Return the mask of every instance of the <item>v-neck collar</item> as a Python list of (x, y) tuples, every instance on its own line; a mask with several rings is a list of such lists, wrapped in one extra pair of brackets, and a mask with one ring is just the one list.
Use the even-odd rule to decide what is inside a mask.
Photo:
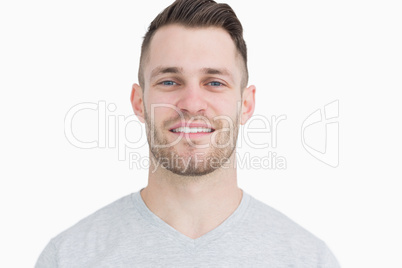
[(242, 192), (243, 192), (241, 201), (239, 205), (233, 213), (223, 222), (218, 226), (212, 230), (198, 238), (193, 239), (183, 234), (171, 226), (161, 219), (148, 208), (142, 198), (140, 193), (141, 190), (132, 194), (132, 199), (134, 203), (135, 207), (138, 211), (144, 218), (146, 222), (156, 228), (166, 236), (170, 236), (173, 240), (182, 244), (189, 249), (195, 249), (217, 238), (238, 224), (239, 224), (245, 213), (249, 204), (250, 197), (243, 189)]

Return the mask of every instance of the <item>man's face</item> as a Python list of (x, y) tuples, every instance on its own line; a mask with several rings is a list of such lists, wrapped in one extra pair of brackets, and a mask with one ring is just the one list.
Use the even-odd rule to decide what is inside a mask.
[(162, 166), (176, 174), (191, 176), (196, 176), (208, 174), (221, 167), (234, 151), (238, 133), (239, 117), (241, 98), (242, 60), (229, 34), (221, 28), (186, 28), (176, 25), (170, 25), (162, 28), (157, 31), (152, 39), (148, 53), (148, 57), (145, 61), (144, 74), (145, 87), (143, 97), (147, 134), (151, 152), (155, 158)]

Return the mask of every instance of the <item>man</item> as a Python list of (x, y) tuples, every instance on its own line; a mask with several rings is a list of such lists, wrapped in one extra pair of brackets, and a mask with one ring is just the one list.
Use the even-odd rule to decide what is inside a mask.
[(133, 84), (131, 100), (134, 111), (141, 122), (145, 123), (150, 150), (150, 164), (148, 185), (140, 191), (122, 198), (96, 212), (51, 240), (39, 258), (36, 267), (299, 267), (339, 267), (333, 255), (324, 243), (280, 213), (250, 196), (237, 187), (235, 148), (239, 124), (244, 124), (253, 114), (255, 103), (255, 86), (248, 86), (247, 53), (241, 25), (232, 9), (228, 5), (206, 0), (178, 0), (156, 17), (151, 24), (143, 42), (139, 72), (139, 84)]

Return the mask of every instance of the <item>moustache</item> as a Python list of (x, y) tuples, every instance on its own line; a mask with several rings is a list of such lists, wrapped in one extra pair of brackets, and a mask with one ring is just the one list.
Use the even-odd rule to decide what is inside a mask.
[(183, 114), (182, 115), (178, 114), (178, 115), (168, 119), (163, 122), (163, 126), (164, 128), (168, 128), (173, 125), (179, 123), (183, 123), (187, 124), (194, 123), (203, 123), (208, 125), (215, 130), (223, 127), (223, 123), (219, 120), (217, 120), (211, 119), (203, 115), (193, 115), (185, 111), (181, 113)]

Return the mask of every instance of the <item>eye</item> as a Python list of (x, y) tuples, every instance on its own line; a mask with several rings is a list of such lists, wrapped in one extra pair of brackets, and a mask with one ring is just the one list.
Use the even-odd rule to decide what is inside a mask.
[(210, 86), (217, 87), (224, 86), (224, 84), (220, 82), (214, 81), (210, 82), (206, 85), (212, 85)]
[(173, 81), (164, 81), (159, 84), (161, 84), (165, 86), (172, 86), (177, 85), (177, 83)]

